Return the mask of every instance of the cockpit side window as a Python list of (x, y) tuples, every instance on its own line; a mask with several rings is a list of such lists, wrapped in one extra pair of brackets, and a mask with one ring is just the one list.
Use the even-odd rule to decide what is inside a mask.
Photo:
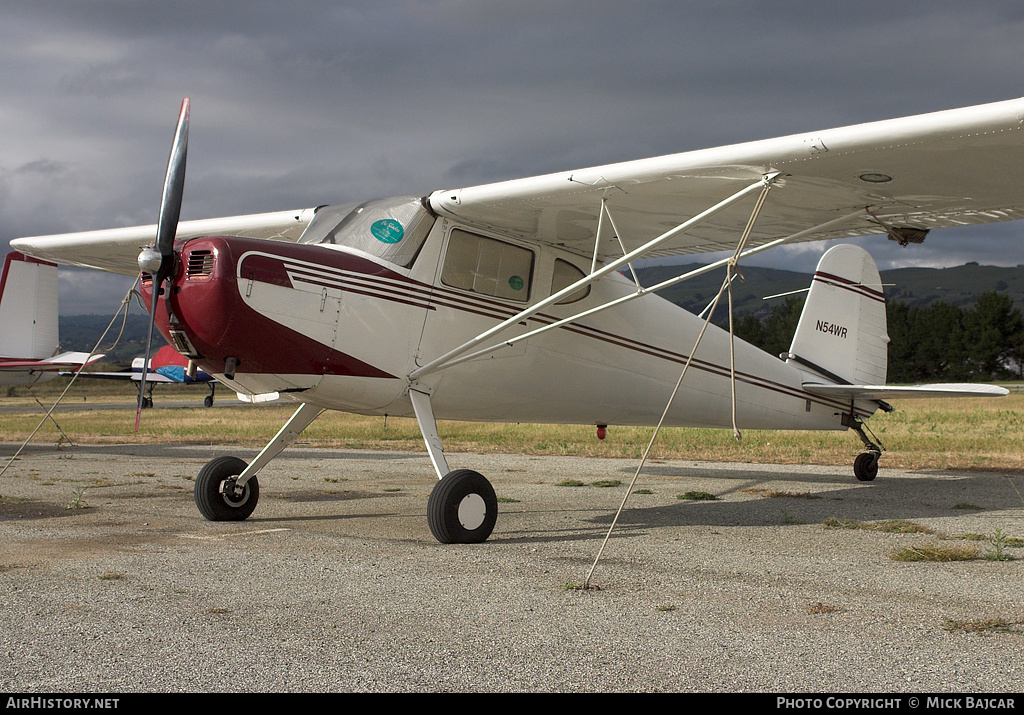
[(533, 267), (534, 254), (530, 250), (502, 241), (456, 229), (451, 234), (442, 270), (441, 281), (448, 286), (488, 296), (525, 302), (529, 299)]
[(418, 197), (397, 197), (372, 201), (361, 204), (349, 204), (322, 207), (316, 214), (299, 239), (300, 243), (332, 244), (350, 247), (378, 257), (402, 267), (407, 267), (412, 264), (434, 222), (434, 214), (427, 209)]

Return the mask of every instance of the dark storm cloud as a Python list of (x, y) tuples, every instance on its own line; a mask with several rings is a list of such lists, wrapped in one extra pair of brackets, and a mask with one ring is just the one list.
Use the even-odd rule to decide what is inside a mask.
[[(153, 222), (178, 104), (188, 94), (193, 106), (184, 218), (275, 210), (488, 182), (1010, 98), (1020, 94), (1024, 47), (1024, 8), (1013, 2), (716, 2), (472, 2), (464, 0), (381, 2), (14, 2), (5, 2), (0, 30), (0, 132), (0, 245), (17, 236)], [(918, 260), (942, 266), (970, 260), (1003, 264), (1024, 263), (1014, 225), (935, 234), (913, 252), (876, 242), (871, 249), (881, 265)], [(786, 259), (810, 270), (822, 246), (796, 248)]]

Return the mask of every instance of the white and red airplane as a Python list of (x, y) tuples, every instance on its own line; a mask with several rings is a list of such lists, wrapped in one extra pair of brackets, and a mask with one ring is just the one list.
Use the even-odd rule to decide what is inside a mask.
[[(791, 349), (781, 357), (769, 355), (653, 294), (704, 270), (720, 269), (726, 289), (740, 258), (789, 242), (882, 235), (904, 244), (920, 242), (930, 229), (1017, 219), (1024, 216), (1024, 99), (492, 184), (354, 204), (179, 223), (190, 105), (185, 100), (175, 134), (158, 225), (16, 239), (13, 248), (50, 261), (142, 276), (142, 290), (158, 329), (179, 352), (240, 393), (277, 393), (299, 404), (292, 417), (251, 462), (220, 456), (202, 467), (195, 484), (196, 505), (208, 520), (244, 520), (254, 511), (260, 490), (256, 474), (324, 410), (416, 417), (439, 480), (428, 502), (428, 525), (439, 542), (483, 542), (496, 524), (497, 501), (491, 484), (475, 470), (449, 468), (434, 419), (613, 425), (646, 425), (855, 431), (866, 444), (853, 469), (860, 480), (874, 479), (881, 450), (863, 432), (863, 421), (896, 396), (1005, 395), (1001, 388), (975, 385), (885, 386), (887, 337), (883, 291), (874, 262), (865, 251), (850, 244), (835, 246), (820, 260)], [(620, 274), (642, 257), (724, 251), (734, 257), (653, 286), (641, 286)]]
[(58, 270), (55, 264), (32, 259), (16, 252), (10, 252), (5, 256), (0, 282), (0, 385), (18, 385), (31, 384), (53, 378), (61, 371), (74, 371), (104, 356), (79, 352), (59, 352)]

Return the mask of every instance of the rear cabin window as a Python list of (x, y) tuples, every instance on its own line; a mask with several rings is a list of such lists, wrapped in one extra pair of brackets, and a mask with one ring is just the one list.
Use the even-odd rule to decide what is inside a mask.
[[(562, 259), (556, 259), (554, 264), (551, 293), (553, 295), (585, 277), (585, 273), (574, 265)], [(590, 294), (591, 286), (587, 285), (557, 301), (556, 304), (561, 305), (573, 303), (584, 299)]]
[(456, 229), (451, 234), (441, 276), (442, 283), (448, 286), (488, 296), (524, 302), (529, 299), (534, 256), (530, 250), (501, 241)]

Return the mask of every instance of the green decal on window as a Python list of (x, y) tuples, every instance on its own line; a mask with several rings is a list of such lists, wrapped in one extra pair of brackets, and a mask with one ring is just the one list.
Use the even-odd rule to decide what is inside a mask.
[(519, 276), (514, 275), (509, 278), (508, 283), (511, 288), (516, 291), (522, 290), (525, 284), (523, 279)]
[(393, 219), (382, 219), (373, 223), (370, 227), (371, 234), (378, 240), (384, 243), (393, 244), (400, 242), (404, 235), (404, 230), (401, 224), (397, 221)]

